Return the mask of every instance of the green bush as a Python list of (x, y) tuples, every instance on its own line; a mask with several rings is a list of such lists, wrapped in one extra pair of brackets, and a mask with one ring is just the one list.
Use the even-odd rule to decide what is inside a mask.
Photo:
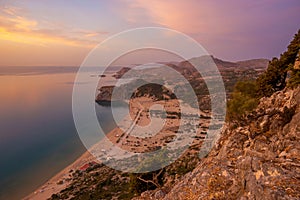
[(258, 104), (257, 91), (257, 86), (255, 82), (253, 81), (247, 81), (243, 82), (238, 82), (235, 87), (232, 96), (227, 105), (227, 120), (231, 121), (236, 120), (241, 120), (244, 114), (255, 109)]

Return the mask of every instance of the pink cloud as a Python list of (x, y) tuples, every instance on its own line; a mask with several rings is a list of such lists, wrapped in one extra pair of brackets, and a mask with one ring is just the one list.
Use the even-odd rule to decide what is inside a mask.
[[(191, 36), (202, 44), (206, 46), (211, 53), (231, 59), (235, 59), (235, 57), (243, 58), (260, 57), (268, 57), (277, 56), (278, 53), (283, 51), (287, 41), (282, 42), (282, 38), (288, 41), (299, 27), (299, 23), (295, 23), (300, 17), (300, 13), (296, 11), (300, 9), (300, 4), (297, 0), (278, 1), (280, 0), (244, 1), (230, 0), (226, 1), (216, 0), (212, 1), (192, 0), (183, 1), (177, 0), (166, 0), (162, 1), (156, 0), (149, 1), (141, 0), (126, 0), (128, 6), (121, 8), (127, 12), (123, 12), (125, 18), (135, 26), (147, 26), (152, 24), (171, 28), (185, 33)], [(277, 43), (276, 52), (274, 50), (274, 43)]]

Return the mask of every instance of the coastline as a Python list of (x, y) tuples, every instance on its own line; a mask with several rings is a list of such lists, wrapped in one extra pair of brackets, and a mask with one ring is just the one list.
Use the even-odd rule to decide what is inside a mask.
[[(69, 178), (70, 178), (70, 172), (71, 170), (75, 170), (77, 169), (86, 163), (90, 161), (89, 160), (93, 159), (93, 156), (88, 152), (90, 151), (87, 151), (84, 153), (72, 163), (63, 169), (43, 184), (34, 191), (27, 196), (21, 199), (26, 200), (36, 200), (47, 199), (51, 197), (51, 195), (59, 192), (67, 186), (69, 182), (65, 180)], [(60, 184), (56, 184), (60, 182), (62, 183)]]
[[(102, 139), (102, 140), (97, 143), (88, 150), (87, 150), (72, 163), (63, 169), (31, 193), (22, 199), (25, 200), (41, 200), (50, 198), (52, 194), (54, 194), (58, 193), (65, 188), (71, 182), (67, 180), (70, 178), (72, 173), (71, 170), (75, 171), (80, 169), (80, 167), (81, 167), (88, 163), (95, 161), (97, 162), (97, 159), (89, 152), (94, 149), (97, 144), (101, 143), (105, 138)], [(115, 137), (116, 131), (121, 131), (117, 128), (115, 128), (109, 132), (106, 136), (110, 141), (112, 141), (116, 140)], [(60, 182), (62, 183), (60, 184), (56, 184)]]
[[(103, 138), (78, 158), (71, 164), (59, 172), (30, 194), (22, 199), (27, 200), (39, 200), (46, 199), (66, 188), (71, 182), (72, 172), (78, 170), (87, 164), (94, 162), (100, 163), (99, 156), (103, 158), (108, 158), (116, 155), (114, 150), (110, 149), (108, 144), (108, 140), (125, 150), (133, 152), (141, 152), (152, 151), (155, 147), (164, 145), (166, 141), (173, 137), (174, 133), (171, 129), (177, 130), (179, 125), (179, 120), (177, 117), (173, 118), (167, 118), (164, 123), (163, 128), (158, 126), (158, 121), (162, 119), (152, 116), (153, 123), (151, 123), (150, 117), (148, 114), (150, 107), (154, 104), (147, 98), (141, 97), (130, 101), (131, 109), (130, 116), (125, 117), (120, 127), (129, 127), (126, 132), (126, 135), (118, 126), (112, 130)], [(151, 139), (137, 139), (134, 135), (141, 130), (132, 124), (137, 124), (141, 126), (153, 125), (147, 128), (152, 127), (157, 134)], [(179, 112), (178, 102), (175, 100), (169, 100), (171, 101), (154, 102), (160, 104), (170, 111), (175, 112)], [(160, 131), (156, 132), (156, 128), (162, 129)], [(196, 135), (202, 135), (200, 130)], [(90, 152), (96, 153), (93, 156)], [(133, 136), (128, 136), (130, 132)], [(104, 150), (107, 146), (109, 148), (104, 151)], [(129, 124), (133, 120), (134, 122)], [(148, 137), (152, 137), (149, 134)], [(181, 142), (184, 142), (184, 138)]]
[(107, 139), (115, 143), (118, 139), (115, 134), (120, 134), (121, 130), (117, 127), (107, 133), (105, 138), (102, 139), (94, 145), (88, 150), (87, 150), (72, 163), (60, 171), (28, 195), (21, 199), (26, 200), (42, 200), (50, 198), (53, 194), (59, 193), (61, 190), (65, 189), (70, 182), (68, 179), (71, 178), (72, 171), (71, 170), (75, 171), (80, 169), (84, 165), (94, 161), (96, 162), (100, 162), (98, 159), (93, 156), (90, 152), (97, 148), (98, 144), (102, 144)]

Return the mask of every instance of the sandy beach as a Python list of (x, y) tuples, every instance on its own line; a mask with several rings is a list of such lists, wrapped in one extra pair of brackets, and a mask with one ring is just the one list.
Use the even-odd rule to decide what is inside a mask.
[[(89, 151), (87, 151), (74, 162), (61, 171), (25, 198), (23, 200), (39, 200), (51, 198), (51, 195), (59, 192), (63, 189), (70, 183), (73, 171), (79, 170), (81, 168), (85, 165), (94, 161), (98, 162), (103, 161), (110, 157), (116, 156), (118, 153), (113, 150), (110, 145), (113, 144), (124, 150), (137, 153), (149, 152), (155, 150), (155, 148), (163, 146), (171, 141), (180, 126), (180, 120), (176, 113), (180, 113), (179, 101), (175, 100), (163, 101), (157, 101), (153, 102), (151, 99), (144, 97), (136, 98), (130, 101), (130, 116), (125, 117), (121, 124), (106, 135), (106, 138), (104, 138), (93, 146)], [(188, 131), (193, 129), (186, 125), (186, 133), (182, 133), (182, 140), (179, 142), (184, 143), (189, 136), (187, 134), (194, 134), (198, 136), (204, 137), (200, 131), (197, 133), (191, 133)], [(157, 113), (161, 112), (162, 106), (166, 112), (176, 114), (168, 117), (161, 123), (157, 123), (163, 119)], [(118, 155), (120, 157), (127, 155)], [(201, 124), (206, 124), (209, 122), (203, 123)], [(137, 135), (141, 133), (144, 135)]]
[(27, 200), (41, 200), (50, 198), (52, 194), (53, 194), (57, 193), (63, 189), (67, 186), (69, 182), (68, 180), (70, 177), (70, 171), (78, 169), (83, 165), (91, 160), (93, 160), (93, 156), (87, 151), (82, 155), (74, 162), (70, 165), (65, 168), (54, 176), (41, 186), (29, 195), (22, 199)]

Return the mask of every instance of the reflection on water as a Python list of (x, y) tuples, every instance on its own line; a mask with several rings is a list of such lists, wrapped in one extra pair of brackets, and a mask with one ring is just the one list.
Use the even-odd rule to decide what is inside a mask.
[[(72, 89), (75, 76), (75, 68), (65, 70), (45, 72), (41, 73), (23, 69), (22, 74), (16, 73), (18, 70), (8, 72), (0, 68), (0, 97), (1, 101), (0, 106), (0, 125), (1, 129), (0, 138), (0, 154), (1, 158), (0, 177), (0, 199), (18, 199), (31, 192), (48, 179), (73, 161), (82, 154), (85, 150), (76, 132), (72, 116)], [(113, 128), (113, 125), (109, 107), (102, 107), (97, 105), (96, 108), (101, 120), (101, 124), (106, 124), (106, 130), (108, 131)]]

